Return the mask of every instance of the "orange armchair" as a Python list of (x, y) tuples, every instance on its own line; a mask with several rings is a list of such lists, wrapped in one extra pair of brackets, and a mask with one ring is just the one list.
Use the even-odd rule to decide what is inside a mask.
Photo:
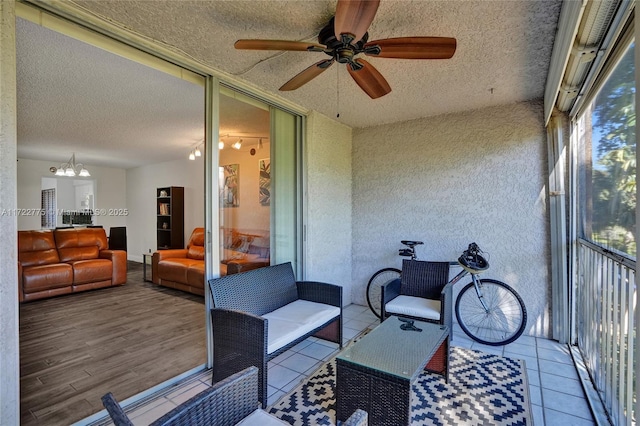
[(186, 248), (184, 249), (176, 249), (160, 250), (155, 252), (152, 257), (152, 281), (156, 284), (177, 289), (199, 295), (204, 296), (204, 281), (205, 265), (204, 256), (205, 252), (204, 247), (204, 228), (195, 228), (192, 233)]

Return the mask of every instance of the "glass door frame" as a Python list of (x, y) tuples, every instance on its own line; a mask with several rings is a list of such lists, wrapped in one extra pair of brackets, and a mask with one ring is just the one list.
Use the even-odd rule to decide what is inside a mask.
[[(32, 0), (16, 1), (16, 16), (37, 21), (41, 23), (45, 20), (59, 21), (69, 31), (74, 33), (73, 37), (108, 50), (109, 45), (118, 53), (126, 56), (126, 52), (137, 52), (143, 57), (148, 57), (153, 64), (160, 60), (205, 78), (205, 177), (205, 224), (205, 288), (208, 280), (219, 275), (220, 248), (218, 211), (219, 207), (218, 188), (218, 168), (217, 139), (219, 131), (219, 95), (221, 86), (233, 90), (294, 115), (299, 126), (296, 130), (298, 151), (296, 158), (298, 179), (297, 198), (298, 210), (296, 214), (298, 262), (297, 274), (302, 277), (303, 241), (303, 194), (303, 170), (302, 151), (305, 128), (305, 110), (266, 92), (259, 93), (247, 84), (217, 71), (150, 40), (89, 14), (71, 3), (59, 2), (49, 3)], [(209, 312), (212, 306), (210, 292), (205, 289), (205, 315), (207, 338), (207, 364), (198, 366), (186, 373), (192, 373), (212, 366), (213, 350), (211, 339), (212, 324)], [(175, 380), (183, 379), (186, 375), (179, 375)], [(169, 386), (173, 383), (165, 382), (164, 387)], [(148, 61), (142, 60), (143, 64), (150, 65)], [(140, 397), (144, 397), (148, 392), (143, 392)]]

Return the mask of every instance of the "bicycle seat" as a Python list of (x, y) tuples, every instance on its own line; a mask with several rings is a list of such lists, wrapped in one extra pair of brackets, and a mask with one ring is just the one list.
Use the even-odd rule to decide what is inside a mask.
[(403, 240), (402, 240), (401, 239), (401, 243), (408, 246), (408, 247), (413, 248), (414, 246), (424, 244), (422, 241)]
[(464, 251), (462, 255), (458, 259), (458, 263), (466, 270), (470, 273), (475, 274), (479, 273), (489, 268), (489, 264), (487, 260), (480, 254), (480, 250), (476, 243), (471, 243), (468, 249)]

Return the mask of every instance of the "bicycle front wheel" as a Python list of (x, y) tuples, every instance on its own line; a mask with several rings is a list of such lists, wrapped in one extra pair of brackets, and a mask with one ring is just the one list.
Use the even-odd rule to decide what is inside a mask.
[[(468, 336), (481, 343), (494, 346), (503, 345), (513, 342), (522, 334), (526, 325), (527, 315), (524, 303), (520, 296), (508, 285), (499, 281), (491, 279), (478, 279), (479, 287), (477, 292), (473, 282), (464, 287), (457, 298), (455, 306), (455, 312), (459, 325)], [(480, 296), (484, 302), (483, 307)]]
[(367, 302), (372, 312), (379, 318), (381, 318), (381, 287), (388, 282), (400, 277), (401, 270), (394, 268), (385, 268), (376, 272), (371, 278), (368, 283), (366, 292)]

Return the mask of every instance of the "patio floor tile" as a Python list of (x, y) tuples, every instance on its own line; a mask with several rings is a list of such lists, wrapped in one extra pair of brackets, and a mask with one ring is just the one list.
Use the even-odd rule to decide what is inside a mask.
[(314, 358), (298, 353), (296, 353), (287, 358), (279, 364), (285, 367), (295, 371), (299, 373), (303, 373), (308, 370), (312, 367), (317, 364), (318, 360)]
[[(454, 324), (452, 340), (453, 345), (524, 360), (527, 368), (533, 422), (535, 426), (595, 425), (569, 352), (567, 346), (551, 340), (524, 336), (513, 343), (504, 347), (482, 345), (470, 339)], [(306, 377), (315, 371), (328, 359), (338, 353), (338, 345), (312, 337), (307, 339), (269, 362), (268, 383), (268, 405), (272, 405), (294, 388)], [(135, 425), (147, 424), (169, 411), (190, 394), (211, 383), (211, 375), (209, 370), (201, 374), (193, 384), (171, 394), (173, 400), (162, 397), (150, 402), (131, 413), (131, 417)], [(345, 343), (368, 328), (379, 323), (366, 306), (349, 305), (343, 309), (345, 316), (345, 326), (343, 331)]]
[(539, 362), (540, 371), (546, 373), (578, 380), (579, 378), (578, 374), (574, 366), (561, 362), (557, 362), (544, 359), (540, 359)]
[[(573, 416), (588, 420), (592, 420), (591, 413), (587, 402), (583, 397), (579, 397), (549, 389), (543, 387), (542, 392), (543, 402), (545, 410), (548, 409), (569, 414)], [(546, 422), (550, 419), (545, 418)]]

